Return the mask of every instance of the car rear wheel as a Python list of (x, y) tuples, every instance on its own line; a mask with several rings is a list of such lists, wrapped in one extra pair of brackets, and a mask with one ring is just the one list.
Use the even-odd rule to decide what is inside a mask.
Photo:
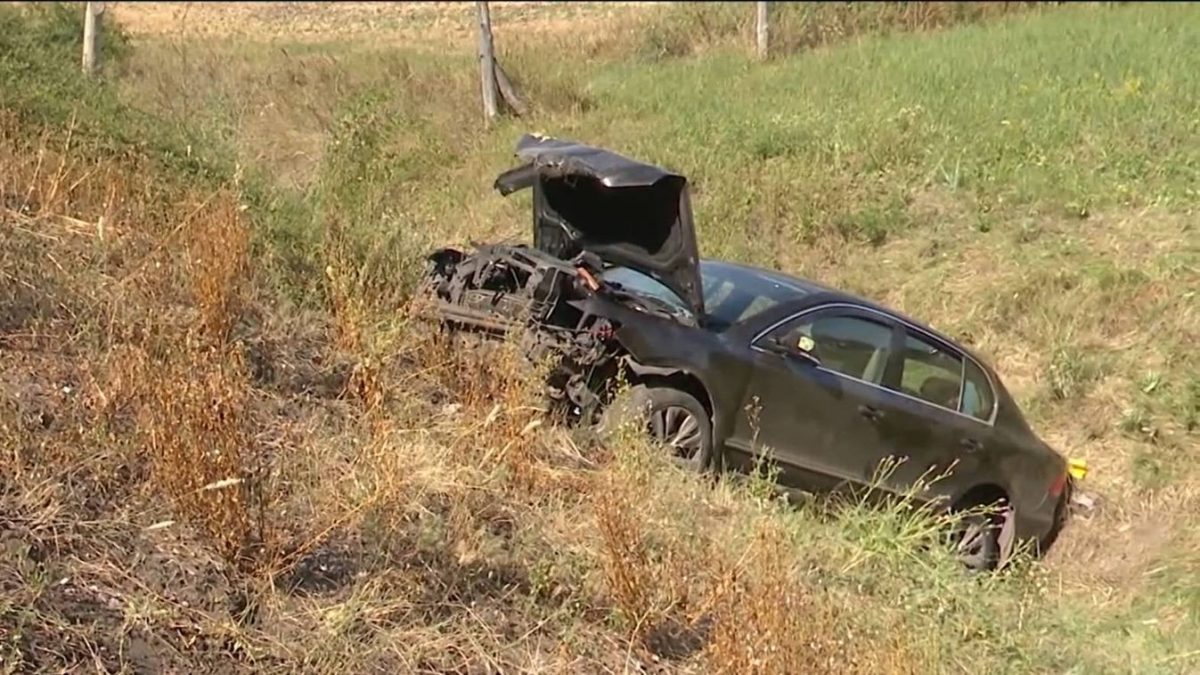
[(999, 536), (1002, 524), (995, 516), (985, 513), (968, 513), (962, 515), (951, 535), (955, 553), (964, 566), (973, 571), (987, 571), (995, 569), (1000, 560), (1000, 549)]
[(635, 385), (617, 396), (604, 412), (600, 426), (602, 433), (610, 433), (626, 425), (632, 425), (648, 434), (651, 438), (672, 449), (672, 459), (682, 467), (698, 472), (706, 470), (710, 465), (712, 457), (712, 424), (708, 413), (694, 396), (674, 388), (662, 386)]

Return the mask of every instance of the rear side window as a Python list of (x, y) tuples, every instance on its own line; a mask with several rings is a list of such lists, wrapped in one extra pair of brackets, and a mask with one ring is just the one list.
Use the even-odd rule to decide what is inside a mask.
[(960, 412), (980, 420), (987, 421), (991, 419), (995, 405), (995, 396), (988, 377), (976, 363), (968, 359), (965, 364), (965, 379)]
[(958, 411), (963, 381), (963, 361), (960, 356), (942, 349), (929, 342), (910, 334), (905, 338), (900, 387), (902, 392), (930, 403), (954, 411)]

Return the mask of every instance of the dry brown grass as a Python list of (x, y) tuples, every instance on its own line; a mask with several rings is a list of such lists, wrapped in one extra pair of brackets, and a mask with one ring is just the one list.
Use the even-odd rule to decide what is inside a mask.
[[(997, 581), (976, 587), (908, 558), (872, 567), (887, 531), (837, 539), (854, 522), (825, 522), (812, 512), (784, 513), (737, 486), (693, 482), (637, 441), (603, 447), (547, 422), (519, 340), (490, 349), (452, 342), (421, 325), (400, 284), (375, 284), (398, 268), (380, 263), (339, 223), (331, 222), (314, 248), (326, 304), (301, 311), (274, 301), (248, 257), (249, 238), (236, 184), (200, 193), (156, 174), (138, 158), (96, 159), (73, 153), (68, 135), (35, 136), (11, 125), (0, 129), (0, 418), (0, 540), (0, 634), (0, 660), (18, 669), (472, 672), (921, 672), (1012, 663), (1071, 665), (1040, 645), (1090, 645), (1096, 638), (1071, 632), (1073, 598), (1098, 614), (1132, 606), (1196, 550), (1186, 519), (1195, 506), (1194, 476), (1151, 490), (1135, 483), (1129, 464), (1186, 458), (1186, 420), (1169, 416), (1181, 380), (1168, 377), (1155, 390), (1138, 378), (1144, 369), (1186, 374), (1198, 322), (1186, 292), (1197, 280), (1178, 253), (1194, 241), (1194, 227), (1178, 216), (1137, 213), (1096, 216), (1087, 225), (1050, 217), (983, 237), (970, 230), (972, 204), (931, 190), (914, 195), (913, 216), (931, 224), (867, 250), (832, 236), (788, 249), (779, 264), (934, 318), (992, 354), (1020, 397), (1034, 401), (1053, 442), (1089, 453), (1104, 509), (1072, 525), (1046, 566), (1057, 587), (1031, 599)], [(396, 121), (402, 128), (381, 152), (419, 175), (344, 197), (347, 224), (387, 231), (430, 221), (451, 240), (527, 231), (521, 203), (495, 199), (485, 185), (510, 148), (460, 131), (476, 122), (471, 71), (388, 54), (338, 62), (338, 53), (157, 45), (135, 53), (126, 85), (178, 119), (217, 117), (240, 153), (285, 187), (312, 186), (346, 94), (384, 85), (406, 94), (363, 115), (362, 130)], [(673, 46), (661, 30), (625, 35), (618, 20), (581, 36), (575, 23), (512, 60), (516, 74), (550, 68), (544, 49), (607, 56), (658, 46), (660, 54), (747, 47), (746, 11), (736, 7), (733, 23), (679, 22), (690, 38)], [(583, 78), (530, 81), (550, 124), (570, 129), (596, 121), (610, 142), (644, 118), (612, 126), (576, 114), (591, 106)], [(811, 11), (832, 13), (799, 49), (871, 30), (824, 6)], [(1149, 616), (1166, 632), (1187, 630), (1186, 588)], [(951, 5), (892, 6), (908, 28), (937, 27)], [(1080, 247), (1113, 264), (1082, 270), (1069, 258), (1043, 260), (1058, 247)], [(1110, 307), (1161, 307), (1151, 326)], [(1133, 401), (1150, 412), (1123, 426), (1119, 420)], [(376, 164), (348, 170), (372, 178)], [(869, 255), (889, 265), (854, 264)]]
[(793, 576), (791, 546), (785, 533), (770, 525), (762, 525), (754, 534), (753, 540), (740, 565), (726, 572), (729, 578), (717, 605), (714, 635), (708, 649), (709, 661), (718, 673), (854, 672), (853, 665), (860, 662), (853, 650), (848, 650), (846, 635), (840, 634), (841, 618), (830, 600), (818, 596)]
[[(202, 449), (229, 451), (241, 430), (234, 425), (213, 436), (218, 418), (208, 416), (225, 383), (191, 369), (177, 369), (168, 383), (148, 364), (170, 332), (188, 298), (178, 237), (200, 197), (168, 199), (138, 162), (82, 156), (72, 145), (71, 133), (34, 136), (7, 121), (0, 126), (0, 193), (4, 202), (0, 211), (1, 273), (0, 313), (7, 318), (0, 332), (0, 423), (6, 469), (0, 482), (0, 519), (7, 546), (15, 546), (14, 574), (0, 582), (1, 632), (14, 636), (3, 659), (23, 671), (90, 663), (100, 669), (119, 667), (120, 645), (139, 625), (125, 601), (141, 594), (172, 593), (163, 567), (144, 571), (147, 547), (138, 527), (175, 516), (155, 505), (180, 496), (178, 517), (211, 525), (213, 550), (230, 549), (229, 538), (244, 536), (240, 507), (190, 491), (191, 471), (227, 474), (232, 468), (203, 461)], [(142, 405), (157, 427), (153, 443), (141, 444)], [(240, 402), (233, 398), (215, 413), (234, 417)], [(173, 401), (156, 396), (167, 390), (180, 397)]]
[(594, 504), (596, 522), (603, 543), (605, 579), (613, 600), (637, 638), (642, 639), (662, 621), (662, 608), (655, 606), (655, 596), (659, 594), (663, 567), (654, 563), (643, 533), (643, 525), (627, 488), (619, 485), (611, 477), (607, 485), (602, 484)]
[[(71, 151), (69, 133), (60, 147), (44, 137), (33, 147), (23, 147), (16, 134), (3, 139), (4, 175), (12, 181), (4, 190), (8, 200), (21, 199), (4, 219), (19, 242), (42, 243), (43, 262), (26, 257), (25, 267), (5, 266), (31, 294), (58, 291), (47, 305), (34, 306), (28, 316), (17, 317), (29, 331), (23, 338), (87, 373), (93, 385), (88, 392), (95, 419), (120, 436), (135, 418), (151, 473), (151, 484), (173, 502), (179, 516), (198, 525), (221, 554), (241, 568), (262, 553), (250, 549), (265, 545), (263, 476), (256, 472), (248, 380), (239, 350), (228, 342), (246, 299), (249, 239), (235, 194), (225, 191), (206, 196), (181, 194), (163, 210), (162, 196), (133, 187), (150, 179), (137, 168), (130, 170), (109, 160), (82, 161)], [(180, 287), (190, 289), (193, 311), (187, 311)], [(5, 310), (21, 312), (10, 297)]]
[(178, 515), (196, 525), (218, 553), (239, 568), (248, 570), (269, 560), (271, 548), (269, 475), (252, 437), (251, 414), (253, 407), (248, 395), (247, 378), (240, 355), (230, 349), (191, 347), (142, 372), (145, 388), (140, 426), (151, 464), (153, 485), (169, 496)]
[(140, 431), (151, 465), (153, 483), (170, 498), (178, 515), (196, 525), (222, 556), (240, 570), (251, 570), (271, 560), (274, 543), (267, 514), (272, 510), (268, 468), (254, 437), (253, 410), (249, 377), (240, 345), (231, 343), (232, 333), (247, 302), (249, 278), (249, 236), (235, 192), (218, 191), (188, 211), (188, 218), (179, 225), (186, 255), (178, 272), (189, 283), (195, 310), (189, 325), (163, 326), (151, 307), (144, 308), (146, 331), (156, 336), (149, 346), (151, 357), (139, 363), (135, 372), (141, 388)]
[[(473, 34), (474, 6), (450, 2), (404, 2), (383, 4), (375, 3), (345, 2), (318, 7), (275, 2), (262, 3), (226, 3), (219, 5), (204, 3), (150, 3), (117, 5), (114, 14), (117, 21), (134, 36), (193, 38), (203, 36), (219, 39), (231, 37), (267, 41), (284, 37), (289, 41), (312, 41), (369, 36), (373, 39), (442, 49), (455, 45), (469, 47)], [(519, 1), (500, 3), (491, 8), (493, 20), (508, 30), (543, 33), (574, 31), (583, 25), (600, 29), (617, 14), (637, 14), (653, 4), (642, 2), (584, 2), (571, 4)]]
[(217, 344), (226, 344), (246, 302), (245, 294), (248, 281), (250, 237), (248, 228), (241, 220), (241, 208), (234, 194), (227, 192), (218, 192), (197, 208), (204, 211), (203, 216), (188, 228), (186, 235), (186, 247), (189, 259), (187, 277), (191, 282), (194, 301), (200, 312), (199, 327), (204, 334)]
[(368, 337), (372, 315), (371, 300), (364, 292), (360, 282), (362, 269), (353, 257), (343, 219), (333, 218), (326, 224), (323, 251), (325, 262), (324, 272), (327, 292), (328, 311), (331, 317), (334, 331), (334, 345), (337, 350), (352, 356), (354, 365), (343, 391), (361, 405), (373, 423), (378, 424), (386, 397), (381, 380), (379, 359)]

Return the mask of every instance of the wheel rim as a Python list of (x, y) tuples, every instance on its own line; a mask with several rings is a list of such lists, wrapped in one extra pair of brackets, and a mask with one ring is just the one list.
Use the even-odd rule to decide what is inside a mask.
[(649, 418), (649, 431), (655, 439), (673, 448), (675, 457), (685, 462), (694, 461), (700, 455), (703, 439), (699, 420), (688, 409), (678, 406), (670, 406), (651, 411)]
[(987, 521), (971, 520), (962, 524), (959, 530), (955, 547), (956, 553), (963, 564), (972, 569), (986, 569), (990, 563), (990, 539), (994, 536), (992, 524)]

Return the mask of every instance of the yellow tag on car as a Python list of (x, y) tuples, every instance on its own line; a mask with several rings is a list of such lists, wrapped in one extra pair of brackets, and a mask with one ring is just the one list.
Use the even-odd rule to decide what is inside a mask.
[(1088, 468), (1086, 460), (1079, 458), (1071, 458), (1068, 462), (1068, 471), (1071, 476), (1077, 480), (1081, 480), (1085, 478), (1088, 472)]
[(798, 348), (803, 351), (808, 352), (814, 348), (815, 344), (814, 340), (808, 336), (800, 336), (798, 343)]

